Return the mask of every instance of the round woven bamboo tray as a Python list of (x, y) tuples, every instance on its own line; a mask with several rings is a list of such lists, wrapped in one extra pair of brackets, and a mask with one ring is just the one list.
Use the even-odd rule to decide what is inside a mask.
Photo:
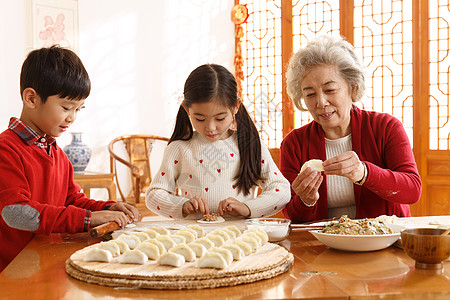
[(194, 266), (195, 262), (187, 263), (179, 268), (159, 265), (154, 261), (148, 261), (145, 265), (124, 264), (118, 263), (115, 257), (111, 263), (93, 262), (82, 261), (84, 256), (94, 245), (87, 247), (76, 252), (66, 261), (66, 272), (71, 276), (79, 280), (106, 286), (154, 289), (198, 289), (230, 286), (253, 282), (274, 277), (288, 271), (293, 263), (293, 255), (279, 245), (268, 243), (260, 248), (254, 253), (230, 264), (227, 268), (220, 270), (205, 268), (198, 268)]

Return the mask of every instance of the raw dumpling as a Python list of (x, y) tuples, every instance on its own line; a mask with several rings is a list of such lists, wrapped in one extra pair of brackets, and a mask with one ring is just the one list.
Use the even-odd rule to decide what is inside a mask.
[(201, 257), (205, 255), (207, 251), (206, 247), (203, 245), (199, 243), (195, 242), (192, 242), (186, 245), (191, 248), (194, 252), (196, 256), (197, 257)]
[(180, 267), (185, 264), (185, 260), (184, 256), (180, 255), (180, 254), (168, 252), (160, 257), (158, 261), (159, 264), (162, 265), (167, 265), (176, 267)]
[(130, 250), (120, 255), (117, 262), (121, 263), (140, 264), (144, 264), (148, 261), (148, 257), (142, 252), (138, 250)]
[(198, 260), (196, 266), (200, 268), (210, 268), (223, 269), (227, 267), (227, 263), (222, 255), (216, 252), (207, 252), (205, 255)]
[(136, 249), (144, 253), (148, 258), (148, 259), (155, 260), (159, 258), (160, 256), (160, 252), (158, 246), (154, 245), (156, 244), (148, 243), (141, 243)]
[(194, 241), (196, 243), (202, 244), (206, 249), (212, 249), (210, 248), (214, 247), (214, 243), (209, 239), (205, 237), (201, 237), (203, 238), (199, 238)]
[(252, 232), (256, 233), (259, 237), (263, 239), (263, 245), (267, 243), (269, 239), (267, 232), (262, 229), (262, 228), (258, 226), (254, 226), (248, 229), (249, 230), (244, 231), (244, 233), (248, 232)]
[(209, 233), (208, 233), (207, 237), (211, 235), (218, 235), (223, 238), (224, 242), (228, 241), (231, 238), (229, 234), (223, 230), (221, 229), (217, 229), (213, 230)]
[(216, 247), (212, 249), (208, 252), (213, 252), (218, 253), (223, 256), (228, 265), (232, 263), (233, 259), (233, 257), (232, 252), (225, 248), (220, 248)]
[(131, 250), (136, 248), (141, 242), (141, 240), (136, 236), (128, 234), (122, 234), (116, 239), (124, 241), (129, 247)]
[(158, 237), (159, 233), (153, 229), (147, 229), (142, 232), (145, 232), (152, 240), (152, 238), (156, 238), (157, 235)]
[(141, 241), (142, 242), (150, 238), (148, 234), (144, 232), (132, 232), (131, 234), (139, 238)]
[(313, 159), (309, 160), (302, 165), (300, 172), (301, 173), (308, 167), (310, 167), (312, 171), (316, 171), (320, 172), (324, 171), (323, 165), (323, 161), (319, 159)]
[(170, 234), (169, 230), (161, 226), (156, 226), (151, 228), (153, 230), (154, 230), (161, 235), (168, 235)]
[(236, 238), (236, 234), (235, 232), (231, 230), (226, 228), (222, 228), (221, 230), (227, 233), (230, 237), (230, 239), (232, 239)]
[(196, 238), (197, 234), (196, 232), (192, 230), (192, 232), (187, 230), (188, 229), (183, 229), (185, 230), (181, 230), (177, 231), (175, 235), (182, 236), (185, 238), (185, 242), (188, 243), (193, 242)]
[(189, 232), (193, 234), (195, 238), (195, 239), (199, 237), (198, 234), (199, 233), (195, 230), (191, 228), (187, 227), (184, 228), (179, 230), (178, 229), (177, 233), (180, 232)]
[(200, 238), (205, 236), (206, 234), (205, 230), (200, 226), (196, 224), (192, 224), (194, 225), (190, 225), (186, 227), (196, 231), (197, 233), (197, 238)]
[(238, 240), (248, 244), (251, 248), (253, 253), (254, 252), (257, 250), (258, 246), (258, 242), (255, 238), (248, 236), (243, 236), (243, 235), (236, 239), (237, 240)]
[(155, 239), (151, 239), (147, 240), (143, 243), (149, 243), (153, 244), (157, 246), (159, 250), (159, 254), (161, 255), (167, 253), (167, 251), (164, 246), (161, 242)]
[(227, 229), (230, 230), (234, 232), (236, 237), (239, 237), (241, 235), (241, 231), (238, 229), (236, 225), (231, 225), (227, 226), (223, 229)]
[(244, 251), (238, 246), (234, 244), (225, 244), (225, 245), (221, 247), (230, 251), (232, 255), (234, 260), (238, 260), (242, 259), (245, 255), (244, 256)]
[(259, 236), (254, 232), (251, 232), (247, 231), (249, 232), (245, 232), (240, 236), (241, 237), (239, 238), (248, 236), (254, 238), (257, 242), (258, 243), (258, 247), (260, 247), (261, 246), (263, 241), (261, 237)]
[(111, 242), (117, 244), (119, 248), (119, 250), (121, 254), (129, 250), (130, 250), (130, 249), (127, 243), (126, 243), (122, 240), (112, 240), (108, 241)]
[(106, 250), (94, 248), (95, 249), (90, 250), (85, 256), (83, 260), (87, 262), (89, 261), (106, 262), (111, 262), (112, 258), (112, 256), (111, 252)]
[(168, 235), (159, 235), (161, 236), (157, 236), (155, 239), (161, 242), (166, 250), (167, 251), (171, 248), (175, 246), (176, 246), (176, 242)]
[(98, 248), (99, 249), (107, 250), (107, 251), (111, 252), (112, 256), (114, 257), (120, 255), (120, 249), (118, 245), (112, 241), (107, 241), (109, 242), (100, 242)]
[(185, 244), (186, 242), (186, 238), (184, 236), (176, 234), (170, 236), (177, 245), (180, 244)]
[(225, 242), (223, 238), (219, 235), (215, 234), (209, 234), (205, 237), (208, 239), (212, 242), (213, 242), (216, 247), (218, 247), (222, 246)]
[(191, 248), (184, 244), (180, 244), (174, 247), (169, 250), (170, 253), (176, 253), (182, 255), (185, 259), (185, 261), (190, 262), (194, 261), (196, 259), (196, 255), (194, 251)]
[(238, 237), (235, 241), (234, 239), (234, 244), (241, 248), (246, 256), (251, 254), (252, 252), (252, 247), (247, 243), (241, 240), (240, 241)]

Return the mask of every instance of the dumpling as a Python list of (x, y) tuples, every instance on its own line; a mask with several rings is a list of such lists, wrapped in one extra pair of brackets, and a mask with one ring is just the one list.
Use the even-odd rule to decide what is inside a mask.
[(111, 240), (108, 242), (111, 242), (117, 244), (119, 248), (119, 250), (121, 254), (131, 249), (129, 247), (123, 240)]
[(210, 248), (214, 247), (214, 243), (209, 239), (205, 237), (201, 237), (203, 238), (199, 238), (194, 241), (196, 243), (198, 243), (202, 245), (207, 249), (212, 249)]
[(222, 228), (221, 230), (227, 233), (230, 237), (230, 239), (232, 239), (236, 238), (236, 234), (235, 232), (231, 230), (226, 228)]
[(161, 235), (169, 235), (170, 233), (171, 232), (167, 229), (161, 226), (154, 226), (156, 227), (151, 227), (152, 230), (154, 230)]
[(269, 240), (269, 238), (267, 232), (262, 229), (262, 228), (258, 226), (254, 226), (244, 231), (244, 233), (249, 232), (253, 232), (257, 234), (263, 241), (262, 245), (266, 244)]
[(131, 250), (136, 248), (141, 242), (141, 240), (136, 236), (128, 234), (122, 234), (116, 239), (124, 241), (129, 247)]
[(216, 247), (220, 247), (221, 246), (225, 243), (224, 239), (220, 236), (216, 234), (209, 234), (205, 237), (208, 239), (212, 242), (213, 242)]
[(229, 250), (225, 248), (220, 248), (216, 247), (208, 251), (218, 253), (223, 256), (228, 265), (232, 263), (233, 259), (233, 255), (232, 254)]
[(120, 249), (118, 245), (112, 241), (107, 241), (109, 242), (100, 242), (98, 248), (99, 249), (107, 250), (107, 251), (111, 252), (111, 253), (113, 257), (120, 255)]
[(176, 246), (176, 244), (175, 242), (170, 236), (166, 235), (159, 235), (161, 236), (157, 236), (155, 239), (161, 242), (164, 246), (164, 247), (167, 251), (171, 248), (175, 246)]
[(111, 252), (106, 250), (95, 248), (93, 249), (92, 249), (84, 256), (83, 260), (87, 262), (91, 261), (104, 262), (111, 262), (112, 258), (112, 256)]
[(190, 262), (194, 261), (196, 259), (196, 255), (194, 251), (189, 247), (185, 244), (180, 244), (174, 247), (169, 250), (170, 253), (176, 253), (182, 255), (185, 259), (185, 261)]
[(200, 226), (196, 224), (192, 224), (194, 225), (190, 225), (186, 227), (196, 231), (197, 233), (197, 238), (200, 238), (205, 236), (206, 234), (205, 230)]
[(159, 254), (161, 255), (167, 253), (167, 249), (166, 251), (164, 244), (159, 241), (155, 239), (149, 239), (144, 242), (146, 245), (146, 243), (150, 243), (155, 245), (157, 246), (159, 250)]
[(180, 267), (185, 264), (185, 260), (184, 256), (180, 255), (180, 254), (168, 252), (160, 257), (158, 261), (159, 264), (162, 265), (167, 265), (176, 267)]
[(207, 252), (206, 254), (197, 261), (196, 266), (200, 268), (210, 268), (223, 269), (227, 267), (227, 263), (222, 255), (216, 252)]
[(231, 238), (229, 234), (223, 230), (221, 229), (214, 229), (216, 230), (212, 230), (209, 234), (208, 232), (207, 237), (211, 235), (218, 235), (223, 238), (224, 242), (228, 241)]
[(160, 252), (158, 246), (154, 245), (156, 244), (148, 243), (141, 243), (136, 249), (144, 253), (149, 259), (154, 260), (158, 259), (160, 256)]
[(234, 260), (238, 260), (242, 259), (245, 255), (243, 250), (238, 246), (234, 244), (226, 244), (221, 247), (230, 251), (232, 255)]
[(155, 236), (161, 235), (158, 232), (153, 229), (147, 229), (142, 232), (144, 232), (148, 235), (150, 239), (155, 238), (157, 237)]
[(255, 238), (248, 236), (243, 236), (243, 235), (236, 239), (237, 240), (238, 240), (248, 244), (251, 248), (253, 253), (254, 252), (257, 250), (258, 246), (258, 242)]
[(193, 234), (195, 238), (195, 239), (199, 237), (198, 234), (199, 233), (195, 230), (191, 228), (187, 227), (184, 228), (179, 230), (178, 229), (177, 233), (182, 232), (189, 232)]
[(227, 226), (223, 229), (227, 229), (230, 230), (234, 232), (236, 237), (239, 237), (241, 235), (241, 231), (238, 229), (236, 225), (231, 225)]
[(186, 238), (184, 236), (176, 234), (172, 235), (170, 235), (170, 236), (177, 245), (180, 244), (185, 244), (186, 242)]
[(240, 237), (240, 238), (248, 236), (253, 238), (257, 241), (258, 245), (259, 248), (262, 245), (263, 241), (261, 237), (259, 236), (254, 232), (247, 231), (249, 232), (244, 232)]
[(139, 238), (141, 241), (142, 242), (150, 238), (148, 234), (144, 232), (132, 232), (131, 234)]
[(241, 240), (240, 241), (238, 237), (235, 241), (234, 239), (234, 244), (241, 248), (246, 256), (251, 254), (252, 252), (252, 247), (247, 243)]
[(185, 238), (185, 242), (188, 243), (193, 242), (196, 238), (197, 234), (196, 232), (192, 230), (194, 233), (191, 232), (186, 229), (182, 230), (180, 230), (175, 233), (175, 235), (181, 236)]
[(323, 165), (323, 161), (319, 159), (313, 159), (306, 161), (302, 166), (300, 172), (301, 173), (308, 167), (310, 167), (312, 171), (316, 171), (320, 172), (324, 171)]
[(130, 250), (120, 255), (117, 262), (121, 263), (140, 264), (144, 264), (148, 261), (148, 257), (142, 252), (138, 250)]
[(194, 252), (196, 256), (197, 257), (201, 257), (205, 255), (207, 251), (206, 247), (203, 245), (199, 243), (195, 242), (192, 242), (187, 244), (187, 246), (191, 248)]

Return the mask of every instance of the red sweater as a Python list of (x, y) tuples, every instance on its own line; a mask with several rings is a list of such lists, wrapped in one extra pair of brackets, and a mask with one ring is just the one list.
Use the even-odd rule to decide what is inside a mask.
[(0, 210), (1, 214), (0, 223), (0, 271), (2, 271), (15, 256), (29, 243), (36, 233), (42, 233), (46, 234), (62, 232), (74, 233), (83, 231), (85, 226), (85, 217), (90, 218), (90, 211), (102, 210), (106, 205), (114, 204), (114, 201), (96, 201), (88, 198), (80, 191), (80, 187), (73, 181), (73, 168), (64, 152), (55, 144), (51, 156), (35, 145), (28, 145), (16, 134), (9, 129), (0, 134)]
[[(354, 190), (356, 206), (356, 218), (375, 217), (383, 214), (404, 217), (410, 216), (409, 204), (416, 203), (420, 197), (422, 184), (407, 135), (400, 121), (394, 117), (388, 114), (362, 110), (353, 105), (351, 116), (352, 147), (361, 160), (365, 162), (368, 168), (368, 177), (363, 186), (354, 185)], [(317, 159), (326, 160), (324, 132), (319, 124), (314, 121), (289, 133), (282, 142), (281, 149), (280, 169), (284, 176), (292, 183), (298, 174), (302, 165), (310, 159)], [(316, 205), (312, 207), (306, 207), (291, 188), (291, 200), (283, 210), (284, 216), (296, 222), (303, 222), (328, 218), (326, 175), (324, 175), (324, 180), (319, 189), (319, 199)]]

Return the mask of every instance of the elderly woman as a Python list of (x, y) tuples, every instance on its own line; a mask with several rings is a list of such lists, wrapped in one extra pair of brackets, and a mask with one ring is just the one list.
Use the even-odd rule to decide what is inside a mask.
[[(298, 110), (309, 111), (313, 118), (312, 122), (289, 133), (282, 142), (280, 168), (283, 174), (291, 182), (291, 198), (289, 203), (283, 210), (284, 216), (295, 222), (302, 222), (344, 216), (352, 218), (375, 217), (382, 215), (410, 216), (409, 205), (418, 201), (421, 193), (421, 181), (408, 138), (400, 121), (389, 114), (359, 109), (352, 103), (362, 99), (365, 88), (363, 68), (351, 44), (338, 37), (323, 36), (316, 39), (294, 54), (290, 61), (287, 71), (287, 92)], [(300, 173), (302, 165), (310, 159), (318, 159), (323, 161), (323, 173), (309, 167)]]

